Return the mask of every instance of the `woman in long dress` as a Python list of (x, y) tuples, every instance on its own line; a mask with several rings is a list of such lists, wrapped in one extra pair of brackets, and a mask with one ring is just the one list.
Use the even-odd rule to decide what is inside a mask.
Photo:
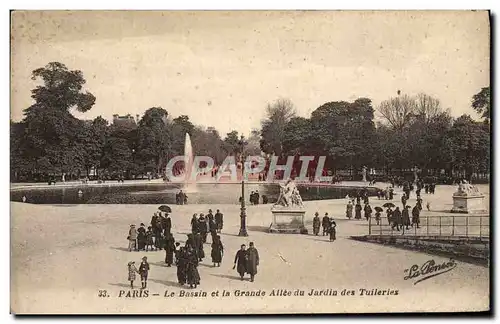
[(349, 201), (346, 207), (346, 217), (349, 219), (351, 219), (353, 215), (352, 216), (353, 210), (353, 206), (351, 202), (352, 201)]
[(188, 245), (187, 256), (187, 282), (190, 286), (190, 288), (196, 288), (200, 283), (200, 278), (198, 270), (198, 259), (196, 254), (194, 250), (189, 246)]
[(336, 239), (336, 223), (333, 219), (330, 219), (330, 225), (329, 240), (331, 241), (335, 241)]
[(360, 203), (357, 203), (355, 207), (355, 219), (361, 219), (361, 214), (362, 208)]
[(137, 230), (138, 234), (137, 238), (138, 246), (138, 250), (145, 250), (146, 244), (147, 243), (146, 230), (143, 223), (141, 223), (139, 229)]
[(220, 267), (220, 263), (222, 262), (223, 253), (224, 249), (219, 235), (215, 235), (217, 236), (214, 236), (214, 240), (211, 246), (212, 247), (211, 256), (213, 264), (214, 268), (215, 266)]

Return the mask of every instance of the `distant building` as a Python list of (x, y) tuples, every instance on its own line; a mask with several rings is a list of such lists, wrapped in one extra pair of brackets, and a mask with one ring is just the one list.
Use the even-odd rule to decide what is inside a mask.
[(137, 114), (135, 119), (132, 115), (128, 114), (124, 116), (119, 116), (118, 114), (114, 114), (113, 117), (113, 125), (121, 127), (137, 127), (137, 123), (139, 119), (139, 114), (138, 116)]

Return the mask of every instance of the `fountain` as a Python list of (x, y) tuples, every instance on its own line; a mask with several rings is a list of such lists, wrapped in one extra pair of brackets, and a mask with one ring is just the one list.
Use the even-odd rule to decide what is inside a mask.
[(185, 138), (184, 152), (185, 162), (184, 172), (185, 176), (184, 181), (184, 186), (183, 188), (185, 192), (196, 192), (196, 178), (195, 180), (191, 180), (191, 176), (193, 165), (193, 151), (190, 136), (187, 132)]

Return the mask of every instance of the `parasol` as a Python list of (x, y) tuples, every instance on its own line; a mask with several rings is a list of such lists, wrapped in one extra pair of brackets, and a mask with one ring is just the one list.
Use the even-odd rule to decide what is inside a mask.
[(386, 203), (381, 207), (391, 207), (391, 208), (396, 206), (392, 203)]
[(158, 209), (163, 212), (170, 213), (172, 212), (171, 208), (169, 206), (165, 205), (161, 205)]
[(379, 212), (383, 211), (383, 208), (382, 208), (378, 206), (374, 208), (375, 210)]

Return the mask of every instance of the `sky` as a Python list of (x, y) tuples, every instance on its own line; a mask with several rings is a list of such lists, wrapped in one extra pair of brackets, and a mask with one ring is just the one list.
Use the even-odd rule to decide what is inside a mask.
[(194, 124), (215, 127), (222, 135), (234, 129), (248, 135), (252, 128), (259, 128), (267, 105), (279, 98), (288, 98), (293, 102), (299, 116), (309, 117), (311, 112), (328, 101), (352, 101), (360, 97), (371, 98), (375, 109), (381, 101), (397, 95), (398, 90), (405, 94), (414, 95), (423, 92), (439, 99), (444, 108), (448, 108), (454, 117), (465, 113), (477, 116), (470, 106), (472, 96), (483, 87), (489, 86), (490, 66), (489, 16), (487, 12), (453, 11), (236, 11), (229, 12), (213, 11), (138, 11), (134, 12), (118, 11), (17, 11), (12, 14), (11, 27), (11, 118), (16, 121), (23, 119), (23, 110), (32, 104), (31, 91), (38, 83), (31, 79), (31, 71), (53, 61), (64, 63), (70, 70), (81, 70), (87, 82), (84, 88), (96, 96), (96, 105), (87, 113), (73, 113), (77, 118), (90, 119), (101, 116), (111, 121), (113, 114), (142, 114), (150, 107), (161, 106), (173, 117), (186, 114)]

